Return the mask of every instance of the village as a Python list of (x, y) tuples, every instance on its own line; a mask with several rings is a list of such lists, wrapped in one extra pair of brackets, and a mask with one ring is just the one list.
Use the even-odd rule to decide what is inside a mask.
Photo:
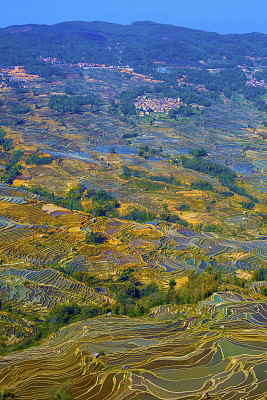
[(247, 80), (246, 82), (246, 86), (251, 87), (262, 87), (266, 89), (267, 89), (267, 85), (265, 81), (263, 79), (259, 81), (257, 80), (255, 76), (255, 72), (260, 70), (258, 68), (253, 71), (251, 71), (246, 68), (242, 66), (239, 66), (246, 75)]
[(151, 112), (167, 113), (168, 111), (172, 109), (178, 108), (183, 104), (178, 97), (177, 99), (174, 98), (166, 98), (166, 97), (158, 99), (156, 98), (150, 98), (146, 96), (139, 96), (136, 102), (134, 103), (137, 110), (139, 110), (139, 114), (142, 115), (147, 114), (147, 116)]

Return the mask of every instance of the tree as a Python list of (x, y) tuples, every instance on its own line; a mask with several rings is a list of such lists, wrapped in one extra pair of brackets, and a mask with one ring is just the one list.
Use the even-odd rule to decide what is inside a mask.
[(90, 233), (86, 235), (86, 243), (91, 245), (94, 244), (96, 244), (95, 245), (104, 243), (106, 241), (106, 237), (104, 236), (100, 233), (91, 231)]
[(123, 172), (122, 176), (126, 179), (128, 180), (131, 176), (132, 175), (131, 170), (126, 166), (121, 167), (123, 168)]
[(53, 400), (75, 400), (71, 389), (70, 384), (66, 383), (68, 384), (66, 384), (58, 389), (52, 399)]
[(1, 389), (0, 387), (0, 400), (9, 400), (16, 399), (16, 398), (15, 394), (11, 393), (11, 392), (5, 389)]
[(172, 278), (171, 280), (170, 278), (169, 285), (170, 290), (173, 290), (176, 285), (176, 283), (175, 279)]

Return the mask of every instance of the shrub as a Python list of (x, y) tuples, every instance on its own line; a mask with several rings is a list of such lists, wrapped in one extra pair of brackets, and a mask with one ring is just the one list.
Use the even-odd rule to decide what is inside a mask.
[(106, 237), (101, 234), (100, 233), (91, 231), (90, 233), (86, 235), (86, 243), (91, 245), (94, 244), (96, 244), (95, 245), (104, 243), (106, 241)]

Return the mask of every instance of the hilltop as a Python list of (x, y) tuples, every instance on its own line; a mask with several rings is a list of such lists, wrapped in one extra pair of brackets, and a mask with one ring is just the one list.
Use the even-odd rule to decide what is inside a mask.
[(228, 60), (241, 63), (248, 62), (247, 56), (263, 58), (267, 56), (267, 35), (259, 33), (241, 34), (231, 34), (225, 35), (152, 22), (135, 22), (129, 25), (125, 25), (96, 21), (90, 22), (73, 21), (50, 25), (30, 25), (12, 26), (0, 29), (0, 65), (22, 65), (36, 60), (38, 56), (48, 57), (52, 56), (67, 62), (78, 62), (85, 61), (114, 65), (118, 64), (135, 66), (139, 65), (152, 67), (155, 62), (180, 65), (180, 66), (195, 65), (201, 60), (222, 60), (222, 56)]

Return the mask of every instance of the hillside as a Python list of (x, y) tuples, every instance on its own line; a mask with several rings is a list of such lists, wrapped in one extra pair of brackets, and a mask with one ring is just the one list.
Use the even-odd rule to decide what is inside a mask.
[(112, 65), (116, 65), (120, 62), (124, 65), (139, 66), (151, 66), (156, 61), (183, 66), (196, 64), (201, 60), (220, 60), (224, 57), (228, 60), (241, 63), (247, 62), (246, 56), (263, 58), (267, 56), (267, 35), (258, 33), (226, 35), (167, 25), (150, 22), (136, 22), (130, 25), (122, 25), (96, 21), (92, 22), (83, 22), (75, 21), (50, 25), (33, 25), (13, 26), (0, 29), (0, 65), (23, 65), (31, 61), (35, 61), (37, 57), (54, 57), (67, 62), (95, 62)]
[(35, 400), (264, 400), (266, 396), (267, 298), (267, 115), (266, 35), (255, 33), (247, 35), (222, 35), (149, 22), (138, 22), (126, 26), (97, 22), (67, 22), (51, 26), (43, 25), (12, 26), (0, 30), (0, 399)]

